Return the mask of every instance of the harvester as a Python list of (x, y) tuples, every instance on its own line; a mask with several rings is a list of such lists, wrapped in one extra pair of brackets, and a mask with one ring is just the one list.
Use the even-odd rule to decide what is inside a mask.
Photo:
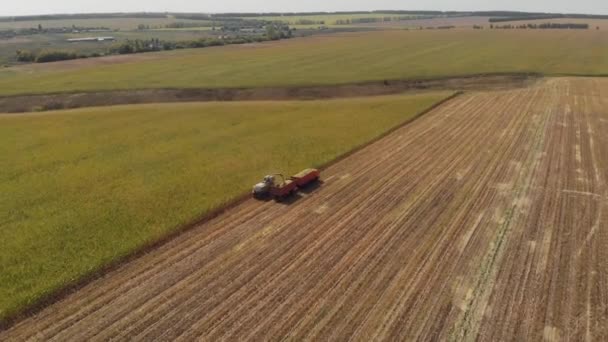
[(297, 174), (286, 179), (282, 174), (274, 174), (268, 175), (263, 178), (263, 181), (257, 184), (253, 187), (252, 194), (254, 198), (261, 199), (271, 197), (279, 201), (297, 192), (299, 188), (302, 188), (311, 183), (318, 181), (320, 174), (319, 170), (315, 169), (306, 169)]

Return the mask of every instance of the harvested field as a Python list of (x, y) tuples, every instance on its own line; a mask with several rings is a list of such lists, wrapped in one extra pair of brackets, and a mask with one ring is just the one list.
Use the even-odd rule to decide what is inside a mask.
[(422, 340), (454, 339), (459, 340), (608, 340), (608, 332), (608, 176), (608, 98), (608, 79), (552, 79), (526, 89), (467, 94), (447, 103), (418, 120), (330, 167), (324, 174), (324, 183), (287, 203), (247, 201), (219, 217), (193, 229), (156, 250), (108, 274), (0, 335), (0, 339), (118, 340), (185, 340), (201, 337), (207, 340), (277, 339), (284, 337), (293, 339)]

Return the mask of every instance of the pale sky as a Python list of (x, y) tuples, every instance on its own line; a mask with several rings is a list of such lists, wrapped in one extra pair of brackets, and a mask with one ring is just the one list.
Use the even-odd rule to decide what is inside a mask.
[(456, 0), (433, 0), (429, 1), (391, 0), (309, 0), (305, 1), (265, 0), (216, 0), (212, 1), (198, 0), (45, 0), (0, 0), (4, 4), (0, 5), (0, 16), (7, 16), (33, 14), (111, 12), (262, 12), (338, 11), (395, 9), (402, 10), (456, 10), (461, 11), (484, 10), (507, 10), (545, 12), (600, 14), (608, 14), (608, 0)]

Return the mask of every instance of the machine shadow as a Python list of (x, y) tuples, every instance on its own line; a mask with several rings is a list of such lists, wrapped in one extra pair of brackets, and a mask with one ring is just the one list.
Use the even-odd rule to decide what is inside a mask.
[(312, 183), (307, 184), (306, 186), (300, 187), (298, 192), (283, 199), (279, 201), (276, 201), (276, 203), (288, 206), (293, 204), (304, 197), (302, 194), (308, 195), (313, 193), (317, 190), (323, 185), (323, 181), (319, 180)]
[(314, 192), (321, 187), (324, 183), (322, 180), (317, 180), (317, 181), (310, 183), (303, 187), (299, 188), (299, 191), (302, 193), (306, 194), (310, 194)]

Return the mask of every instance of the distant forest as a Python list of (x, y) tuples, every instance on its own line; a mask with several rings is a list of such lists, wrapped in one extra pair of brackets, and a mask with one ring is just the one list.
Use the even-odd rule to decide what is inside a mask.
[(491, 22), (502, 22), (515, 21), (534, 20), (557, 19), (608, 19), (608, 15), (595, 15), (573, 14), (544, 14), (540, 15), (518, 16), (505, 17), (491, 18), (488, 20)]
[(449, 11), (422, 11), (400, 10), (380, 10), (376, 11), (354, 11), (332, 12), (281, 12), (249, 13), (245, 12), (239, 13), (220, 13), (210, 14), (206, 13), (152, 12), (122, 13), (98, 13), (76, 14), (60, 14), (40, 15), (0, 17), (0, 22), (47, 20), (83, 19), (124, 18), (165, 18), (170, 16), (176, 19), (205, 20), (220, 18), (259, 17), (272, 16), (303, 16), (307, 15), (372, 14), (378, 13), (402, 15), (453, 16), (484, 16), (491, 17), (490, 22), (498, 22), (522, 20), (551, 19), (559, 18), (608, 19), (608, 15), (567, 14), (557, 13), (524, 12), (506, 11), (475, 11), (471, 12)]

